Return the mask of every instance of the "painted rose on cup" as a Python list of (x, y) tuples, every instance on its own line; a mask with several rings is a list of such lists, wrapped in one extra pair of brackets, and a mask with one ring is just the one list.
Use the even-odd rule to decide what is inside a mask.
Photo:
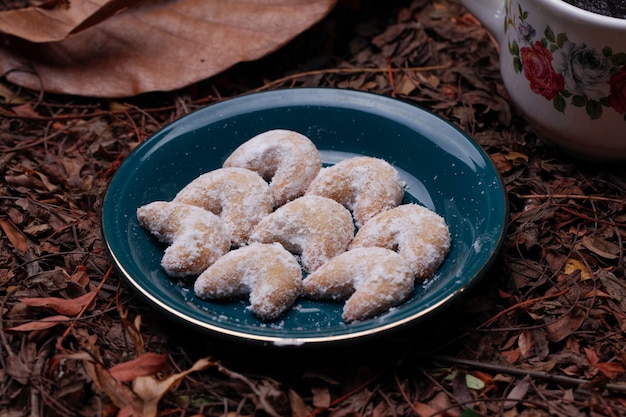
[(508, 48), (512, 56), (515, 72), (523, 74), (528, 81), (533, 92), (552, 102), (556, 110), (564, 113), (569, 105), (583, 108), (591, 119), (599, 119), (605, 110), (617, 112), (626, 118), (626, 53), (614, 51), (608, 47), (598, 50), (582, 42), (575, 42), (569, 39), (567, 33), (555, 33), (549, 25), (545, 27), (542, 38), (537, 38), (537, 31), (528, 20), (529, 14), (518, 4), (517, 13), (512, 12), (512, 2), (507, 2), (507, 18), (505, 24), (505, 34), (511, 28), (517, 35), (513, 40), (509, 37)]
[(612, 76), (609, 83), (610, 87), (610, 94), (608, 98), (610, 106), (616, 111), (621, 114), (626, 114), (626, 65), (622, 67), (621, 71), (617, 73)]
[(568, 41), (563, 44), (563, 47), (555, 51), (555, 55), (554, 66), (556, 71), (564, 76), (566, 88), (573, 94), (579, 96), (586, 95), (589, 99), (598, 100), (608, 95), (608, 82), (611, 75), (612, 65), (608, 58), (593, 48), (588, 47), (585, 43), (577, 44)]
[(537, 94), (541, 95), (551, 101), (558, 93), (564, 89), (564, 77), (555, 71), (552, 65), (554, 59), (552, 53), (538, 41), (529, 47), (523, 47), (520, 51), (520, 56), (521, 68), (525, 76), (529, 80), (531, 90)]

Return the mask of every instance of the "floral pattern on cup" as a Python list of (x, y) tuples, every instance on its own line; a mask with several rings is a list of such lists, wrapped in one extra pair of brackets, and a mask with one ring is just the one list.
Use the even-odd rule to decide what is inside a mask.
[(533, 92), (552, 102), (555, 109), (563, 113), (568, 105), (584, 108), (590, 119), (599, 119), (606, 108), (623, 116), (626, 122), (626, 52), (615, 52), (608, 46), (598, 50), (583, 43), (571, 41), (566, 33), (556, 33), (547, 24), (541, 37), (537, 36), (537, 29), (528, 21), (529, 13), (518, 4), (514, 13), (513, 0), (506, 3), (505, 34), (509, 32), (508, 49), (513, 58), (513, 67), (517, 73), (522, 73), (529, 82), (530, 88)]

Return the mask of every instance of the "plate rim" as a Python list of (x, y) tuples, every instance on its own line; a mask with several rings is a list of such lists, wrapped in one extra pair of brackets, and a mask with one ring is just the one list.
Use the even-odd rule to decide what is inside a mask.
[[(376, 93), (355, 90), (321, 87), (319, 88), (291, 88), (249, 93), (225, 99), (193, 111), (160, 128), (129, 153), (109, 182), (103, 197), (100, 212), (100, 221), (102, 241), (108, 255), (118, 273), (141, 295), (170, 317), (201, 331), (209, 331), (218, 336), (222, 336), (236, 341), (255, 342), (276, 346), (307, 346), (349, 341), (361, 339), (367, 336), (380, 335), (418, 323), (452, 301), (482, 278), (494, 262), (501, 250), (507, 230), (507, 220), (509, 213), (508, 195), (502, 177), (484, 149), (467, 134), (457, 126), (438, 115), (413, 103)], [(400, 319), (359, 331), (308, 337), (282, 337), (248, 332), (221, 327), (213, 323), (196, 319), (170, 305), (143, 287), (128, 271), (111, 246), (111, 241), (107, 237), (106, 212), (113, 188), (120, 180), (118, 174), (124, 171), (125, 164), (132, 162), (132, 157), (140, 154), (143, 150), (161, 142), (168, 132), (180, 127), (203, 112), (210, 111), (219, 112), (223, 107), (227, 110), (243, 102), (244, 108), (252, 103), (258, 106), (252, 106), (256, 111), (295, 106), (316, 105), (354, 109), (355, 100), (362, 105), (369, 100), (374, 100), (369, 109), (371, 113), (381, 117), (380, 108), (373, 104), (382, 101), (394, 108), (399, 108), (428, 119), (435, 118), (457, 132), (464, 140), (465, 145), (471, 145), (477, 152), (496, 176), (501, 194), (497, 201), (502, 203), (502, 216), (498, 236), (494, 238), (493, 247), (485, 262), (460, 286), (432, 305)], [(233, 117), (244, 112), (240, 110), (227, 115)], [(265, 107), (257, 107), (266, 100)], [(358, 107), (355, 109), (366, 112), (364, 108)], [(276, 101), (277, 96), (283, 96), (280, 101)]]

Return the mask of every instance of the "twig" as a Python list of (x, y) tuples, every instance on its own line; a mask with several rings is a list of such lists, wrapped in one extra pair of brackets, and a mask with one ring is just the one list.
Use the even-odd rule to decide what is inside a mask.
[[(380, 377), (383, 373), (387, 371), (387, 368), (384, 368), (376, 374), (371, 378), (359, 386), (343, 395), (343, 396), (339, 397), (330, 403), (329, 408), (339, 404), (348, 398), (362, 390), (374, 381)], [(310, 413), (305, 416), (308, 417), (312, 417), (317, 415), (325, 411), (325, 409), (318, 407)]]
[(399, 391), (401, 395), (407, 404), (413, 408), (414, 408), (413, 402), (411, 400), (408, 393), (406, 393), (402, 386), (398, 377), (397, 372), (394, 372), (394, 378)]
[(70, 120), (89, 118), (98, 117), (106, 115), (111, 113), (110, 111), (102, 110), (96, 110), (90, 113), (80, 114), (54, 115), (50, 116), (34, 115), (27, 115), (17, 114), (0, 108), (0, 115), (14, 119), (29, 120), (51, 121)]
[[(2, 346), (4, 346), (6, 350), (8, 356), (12, 357), (16, 355), (13, 352), (7, 339), (6, 333), (4, 330), (4, 325), (3, 314), (0, 313), (0, 339), (2, 342)], [(4, 311), (7, 299), (17, 290), (17, 287), (13, 287), (8, 290), (6, 295), (5, 295), (0, 303), (0, 312)], [(5, 356), (0, 354), (0, 365), (2, 365), (3, 369), (7, 369), (6, 364), (4, 360)]]
[[(24, 115), (15, 113), (2, 108), (0, 108), (0, 116), (9, 117), (13, 119), (44, 121), (69, 121), (79, 119), (87, 119), (128, 112), (128, 110), (109, 110), (95, 109), (88, 113), (70, 114), (61, 114), (45, 116), (43, 115)], [(123, 104), (130, 107), (130, 112), (135, 112), (146, 114), (151, 113), (168, 112), (176, 109), (176, 105), (173, 105), (143, 109), (131, 104), (125, 103)], [(192, 101), (193, 105), (206, 104), (207, 102), (218, 101), (222, 98), (215, 98), (212, 96), (207, 96)], [(70, 106), (62, 106), (66, 107)]]
[(17, 154), (17, 152), (8, 152), (0, 158), (0, 171), (4, 171), (6, 166)]
[(270, 82), (250, 92), (258, 92), (266, 90), (289, 81), (296, 80), (303, 77), (314, 75), (337, 74), (373, 73), (386, 73), (390, 74), (398, 72), (411, 72), (434, 71), (445, 69), (450, 67), (453, 63), (449, 62), (447, 64), (419, 67), (395, 68), (332, 68), (328, 69), (307, 71), (286, 76)]
[[(462, 365), (481, 370), (519, 376), (524, 376), (529, 375), (530, 377), (548, 381), (573, 386), (582, 386), (587, 387), (592, 386), (592, 382), (588, 380), (559, 375), (551, 374), (547, 372), (522, 369), (501, 365), (454, 357), (446, 355), (437, 355), (428, 357), (435, 362), (443, 362), (454, 365)], [(608, 390), (617, 392), (626, 393), (626, 384), (608, 383), (603, 386)]]
[(387, 76), (389, 80), (390, 85), (392, 89), (392, 97), (396, 97), (395, 90), (396, 85), (395, 82), (394, 73), (391, 62), (391, 58), (389, 56), (386, 61), (387, 67)]
[[(36, 146), (52, 139), (62, 134), (70, 129), (70, 126), (66, 126), (57, 131), (41, 138), (35, 141), (24, 144), (20, 144), (14, 147), (10, 148), (10, 151), (19, 151)], [(9, 147), (3, 147), (3, 149), (9, 149)]]
[(620, 267), (623, 262), (624, 258), (624, 248), (621, 233), (619, 233), (619, 229), (616, 225), (615, 227), (616, 231), (616, 236), (618, 240), (619, 253), (618, 262), (618, 267), (619, 265)]
[(563, 199), (586, 200), (595, 201), (616, 202), (626, 204), (626, 202), (624, 199), (620, 199), (598, 196), (577, 195), (577, 194), (572, 195), (570, 194), (527, 194), (525, 195), (517, 195), (515, 196), (521, 199), (548, 199), (552, 198), (559, 199)]
[[(270, 404), (265, 395), (259, 389), (257, 384), (249, 379), (244, 375), (230, 370), (218, 363), (217, 366), (218, 370), (222, 373), (233, 379), (235, 379), (244, 382), (257, 397), (259, 407), (269, 415), (273, 417), (280, 417), (280, 414), (277, 412), (272, 404)], [(246, 398), (243, 398), (242, 401), (246, 401)]]
[(564, 206), (559, 206), (562, 210), (585, 220), (596, 222), (604, 224), (618, 228), (626, 228), (626, 224), (622, 223), (617, 223), (612, 221), (595, 218), (575, 211), (568, 208)]
[(547, 299), (556, 298), (566, 294), (570, 290), (567, 288), (559, 292), (523, 301), (512, 306), (500, 312), (494, 316), (478, 327), (479, 328), (487, 327), (499, 318), (517, 309), (530, 305), (534, 304), (536, 302), (541, 301)]
[[(513, 401), (517, 401), (532, 405), (539, 409), (549, 411), (549, 406), (544, 403), (540, 403), (535, 401), (527, 400), (513, 400), (505, 398), (499, 397), (492, 398), (476, 398), (456, 403), (434, 412), (427, 417), (433, 417), (443, 415), (447, 416), (449, 411), (456, 409), (460, 409), (461, 407), (473, 404), (481, 403), (496, 402), (501, 402), (503, 403)], [(476, 411), (472, 410), (473, 413), (482, 416), (485, 414), (480, 414)]]

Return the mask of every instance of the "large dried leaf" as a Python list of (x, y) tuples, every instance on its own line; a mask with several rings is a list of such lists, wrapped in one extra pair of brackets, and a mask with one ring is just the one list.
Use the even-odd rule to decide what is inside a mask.
[(118, 364), (109, 370), (112, 377), (121, 382), (131, 381), (139, 377), (153, 375), (162, 369), (165, 365), (167, 360), (164, 355), (148, 352), (132, 360)]
[(134, 380), (133, 386), (133, 390), (142, 401), (142, 409), (138, 410), (143, 417), (153, 417), (157, 415), (157, 407), (160, 400), (167, 393), (177, 384), (190, 373), (203, 370), (216, 365), (214, 361), (208, 358), (203, 358), (197, 360), (190, 368), (179, 373), (173, 374), (162, 380), (158, 380), (153, 377), (139, 377)]
[(99, 97), (119, 97), (154, 91), (167, 91), (183, 87), (214, 75), (239, 62), (257, 59), (277, 49), (325, 16), (335, 4), (336, 0), (167, 0), (158, 2), (148, 2), (117, 14), (60, 42), (50, 43), (33, 43), (17, 38), (9, 38), (0, 47), (0, 72), (6, 73), (8, 80), (28, 88), (53, 92)]
[(65, 323), (71, 320), (69, 317), (62, 315), (56, 315), (54, 316), (46, 317), (40, 320), (33, 321), (29, 322), (13, 327), (5, 329), (6, 332), (26, 332), (42, 330), (48, 329), (57, 325), (61, 323)]
[(120, 10), (136, 2), (136, 0), (81, 0), (83, 1), (57, 2), (51, 7), (44, 7), (47, 3), (41, 6), (10, 10), (0, 13), (0, 32), (19, 37), (32, 42), (51, 42), (63, 40), (72, 34), (98, 23)]
[(552, 342), (559, 342), (572, 334), (581, 326), (586, 316), (582, 308), (574, 307), (568, 313), (547, 325), (546, 328), (548, 339)]
[(507, 396), (507, 401), (503, 403), (504, 409), (510, 409), (514, 407), (517, 403), (519, 401), (523, 400), (527, 393), (529, 389), (531, 380), (529, 376), (526, 376), (515, 385), (511, 390)]
[(28, 243), (27, 239), (21, 231), (8, 219), (4, 218), (0, 218), (0, 229), (2, 229), (13, 246), (16, 249), (22, 252), (28, 252)]
[[(141, 357), (108, 369), (97, 363), (91, 355), (82, 352), (65, 356), (69, 358), (82, 360), (86, 371), (96, 385), (105, 392), (113, 404), (120, 409), (119, 415), (129, 415), (145, 417), (155, 417), (157, 413), (157, 407), (161, 398), (190, 373), (203, 370), (216, 365), (213, 361), (207, 358), (203, 358), (196, 361), (191, 368), (169, 376), (163, 380), (159, 380), (152, 375), (164, 366), (163, 356), (151, 353), (146, 354)], [(121, 380), (133, 380), (132, 389)], [(139, 364), (139, 369), (133, 372), (131, 367)]]
[(90, 292), (72, 299), (65, 299), (57, 297), (37, 297), (21, 298), (20, 301), (29, 306), (34, 307), (43, 307), (52, 309), (61, 314), (69, 316), (73, 316), (78, 314), (85, 308), (92, 304), (96, 296), (96, 292)]

